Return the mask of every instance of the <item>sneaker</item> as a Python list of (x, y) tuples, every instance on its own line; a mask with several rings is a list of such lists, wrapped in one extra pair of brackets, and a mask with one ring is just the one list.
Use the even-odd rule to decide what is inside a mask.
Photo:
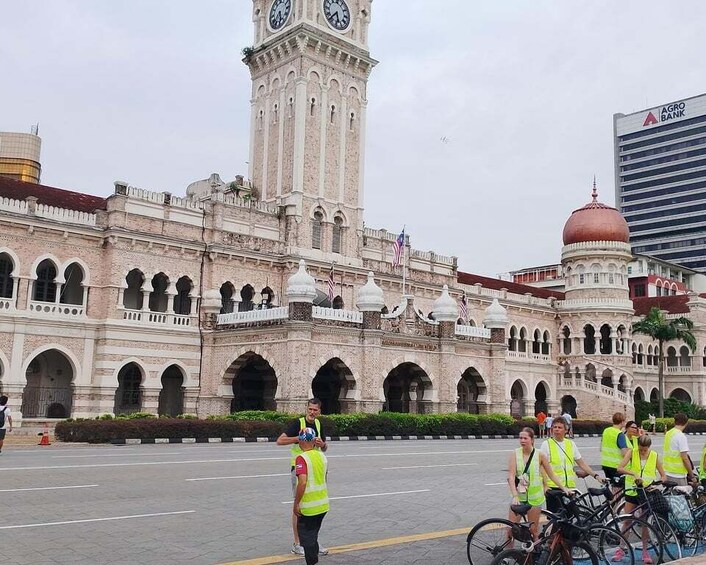
[(294, 543), (291, 549), (291, 553), (298, 555), (304, 556), (305, 554), (304, 548), (301, 545)]
[(613, 558), (612, 556), (612, 561), (615, 562), (619, 562), (623, 560), (625, 556), (625, 552), (621, 549), (623, 548), (618, 548), (615, 552)]
[(643, 551), (642, 556), (642, 560), (645, 565), (649, 565), (653, 564), (653, 561), (650, 555), (647, 551)]
[(328, 555), (329, 551), (329, 549), (324, 547), (320, 545), (319, 548), (319, 555)]

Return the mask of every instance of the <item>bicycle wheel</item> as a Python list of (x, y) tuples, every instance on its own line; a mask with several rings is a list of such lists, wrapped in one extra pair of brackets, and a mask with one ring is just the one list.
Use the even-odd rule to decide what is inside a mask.
[(684, 557), (694, 556), (698, 553), (703, 553), (706, 548), (706, 514), (704, 514), (704, 507), (700, 507), (693, 511), (694, 519), (694, 524), (692, 529), (688, 532), (681, 534), (681, 546)]
[(497, 555), (506, 549), (510, 549), (515, 541), (513, 538), (513, 530), (519, 526), (507, 519), (489, 519), (481, 521), (472, 528), (467, 537), (467, 555), (470, 565), (489, 565)]
[(606, 524), (607, 527), (621, 532), (633, 549), (634, 553), (642, 555), (647, 551), (654, 563), (661, 563), (664, 555), (664, 546), (662, 537), (658, 529), (643, 519), (627, 515), (623, 515), (615, 518)]
[[(586, 538), (585, 542), (591, 546), (595, 551), (600, 565), (612, 565), (618, 561), (622, 565), (634, 565), (635, 561), (635, 553), (632, 546), (624, 535), (616, 529), (601, 525), (594, 525), (587, 528), (586, 533)], [(582, 551), (577, 545), (572, 552), (573, 559), (584, 558)]]
[(518, 549), (506, 549), (500, 553), (492, 560), (491, 565), (524, 565), (534, 563), (529, 553)]
[(683, 555), (681, 545), (681, 541), (680, 536), (664, 518), (655, 514), (650, 514), (647, 519), (648, 523), (652, 524), (659, 533), (662, 539), (663, 549), (664, 553), (663, 558), (664, 562), (681, 559)]
[(591, 545), (585, 542), (579, 542), (570, 546), (570, 548), (556, 548), (555, 552), (549, 558), (547, 565), (600, 565), (601, 563), (595, 550)]

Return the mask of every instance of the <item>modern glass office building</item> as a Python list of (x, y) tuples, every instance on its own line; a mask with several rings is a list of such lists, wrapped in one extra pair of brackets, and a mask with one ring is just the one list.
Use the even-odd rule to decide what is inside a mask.
[(614, 129), (616, 205), (629, 223), (630, 241), (634, 253), (647, 254), (706, 274), (706, 94), (629, 114), (614, 114)]

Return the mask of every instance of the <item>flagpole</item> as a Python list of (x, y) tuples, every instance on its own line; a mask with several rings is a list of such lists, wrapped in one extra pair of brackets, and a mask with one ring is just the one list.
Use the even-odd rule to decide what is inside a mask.
[(406, 294), (406, 276), (407, 262), (406, 239), (407, 236), (405, 232), (406, 226), (403, 229), (404, 238), (403, 236), (403, 250), (402, 272), (403, 270), (402, 277), (402, 295), (405, 296)]

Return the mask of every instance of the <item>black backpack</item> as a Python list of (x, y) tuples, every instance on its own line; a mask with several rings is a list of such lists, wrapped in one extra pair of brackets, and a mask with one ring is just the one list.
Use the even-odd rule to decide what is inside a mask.
[(3, 428), (5, 424), (6, 417), (5, 413), (7, 408), (6, 406), (3, 406), (1, 411), (0, 412), (0, 428)]

